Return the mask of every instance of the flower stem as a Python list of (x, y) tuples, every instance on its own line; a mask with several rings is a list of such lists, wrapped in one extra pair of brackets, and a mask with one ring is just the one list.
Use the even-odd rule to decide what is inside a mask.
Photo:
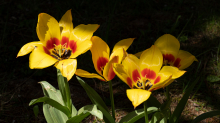
[(145, 117), (145, 123), (148, 123), (148, 118), (147, 105), (147, 101), (145, 101), (144, 104)]
[(169, 102), (170, 99), (169, 90), (169, 86), (166, 86), (166, 97)]
[(110, 81), (108, 81), (109, 85), (110, 96), (111, 104), (112, 112), (112, 116), (115, 122), (115, 111), (114, 100), (112, 86), (112, 82)]

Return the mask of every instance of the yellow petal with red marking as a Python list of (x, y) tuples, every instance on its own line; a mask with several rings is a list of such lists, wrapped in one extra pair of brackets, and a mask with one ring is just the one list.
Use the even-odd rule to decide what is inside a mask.
[[(154, 44), (160, 49), (163, 55), (168, 55), (169, 57), (168, 56), (169, 60), (171, 60), (173, 62), (177, 55), (180, 47), (180, 43), (179, 43), (178, 39), (177, 39), (173, 36), (169, 34), (166, 34), (158, 38)], [(171, 56), (172, 54), (172, 58)]]
[(75, 58), (80, 55), (84, 53), (89, 50), (92, 46), (92, 41), (88, 40), (85, 40), (81, 42), (74, 42), (73, 44), (71, 40), (69, 45), (70, 49), (72, 49), (72, 52), (70, 58)]
[(133, 83), (130, 76), (129, 75), (127, 71), (122, 64), (118, 64), (116, 63), (114, 64), (113, 65), (113, 69), (116, 75), (124, 82), (131, 88), (133, 87)]
[(139, 59), (134, 60), (136, 61), (132, 60), (135, 58), (126, 57), (123, 61), (122, 63), (125, 69), (127, 69), (128, 74), (131, 78), (132, 82), (135, 83), (139, 80), (141, 80), (140, 69), (138, 65), (139, 62), (138, 61)]
[(126, 90), (127, 96), (132, 103), (134, 107), (135, 108), (145, 101), (150, 97), (151, 93), (151, 92), (146, 90), (140, 89), (128, 89)]
[(59, 25), (62, 31), (61, 34), (61, 44), (63, 45), (67, 45), (68, 48), (68, 45), (69, 41), (68, 43), (70, 36), (71, 31), (72, 33), (73, 28), (72, 17), (71, 10), (68, 10), (62, 17), (60, 21), (59, 20)]
[(64, 60), (59, 61), (56, 65), (55, 63), (55, 67), (60, 70), (62, 75), (67, 78), (68, 82), (70, 80), (75, 73), (77, 66), (77, 60), (75, 59), (66, 59)]
[(87, 25), (81, 24), (77, 26), (73, 29), (71, 36), (71, 40), (78, 41), (83, 41), (88, 39), (89, 41), (93, 35), (93, 34), (99, 27), (99, 25), (97, 24), (89, 24)]
[(37, 42), (31, 42), (26, 44), (22, 47), (17, 55), (17, 57), (22, 56), (23, 56), (29, 53), (33, 50), (35, 50), (33, 49), (37, 46), (42, 46), (42, 43), (39, 41), (35, 41)]
[(48, 67), (52, 65), (56, 62), (59, 61), (46, 53), (45, 52), (42, 46), (39, 46), (35, 48), (34, 49), (30, 55), (29, 60), (29, 67), (32, 69), (40, 69)]
[(45, 13), (40, 13), (38, 16), (38, 21), (36, 30), (38, 37), (40, 40), (40, 41), (45, 42), (45, 37), (46, 33), (48, 30), (49, 29), (47, 24), (50, 19), (53, 18), (53, 17)]
[(155, 79), (156, 79), (157, 74), (160, 70), (162, 66), (163, 62), (163, 58), (162, 54), (159, 49), (156, 46), (152, 45), (154, 46), (150, 46), (152, 47), (148, 49), (143, 52), (140, 58), (140, 63), (139, 61), (140, 65), (141, 73), (142, 77), (143, 77), (154, 80)]
[(177, 56), (177, 58), (174, 63), (173, 65), (179, 68), (180, 69), (184, 69), (190, 66), (194, 61), (198, 61), (195, 56), (190, 53), (186, 51), (180, 50)]
[(116, 56), (118, 56), (118, 63), (121, 63), (122, 60), (125, 54), (124, 55), (124, 50), (122, 48), (118, 48), (118, 49), (112, 52), (110, 56), (110, 60)]
[(101, 75), (103, 75), (102, 72), (107, 62), (108, 64), (109, 60), (109, 51), (110, 53), (109, 49), (110, 50), (107, 44), (100, 38), (96, 36), (93, 36), (91, 39), (92, 42), (92, 46), (90, 50), (92, 54), (92, 58), (94, 66), (97, 72)]
[(107, 63), (106, 64), (103, 71), (103, 77), (108, 81), (112, 80), (115, 76), (115, 74), (113, 70), (113, 63), (118, 63), (119, 58), (120, 57), (116, 56), (113, 58)]
[(136, 38), (126, 38), (128, 39), (124, 39), (116, 43), (113, 49), (113, 52), (118, 49), (121, 48), (122, 48), (126, 51), (130, 46), (133, 42), (133, 40)]
[(55, 18), (50, 18), (48, 22), (47, 21), (48, 31), (46, 32), (45, 41), (44, 43), (43, 41), (44, 46), (48, 47), (46, 48), (48, 49), (52, 49), (56, 46), (55, 45), (57, 46), (60, 45), (61, 41), (59, 40), (61, 40), (60, 29), (59, 24)]
[(75, 73), (77, 76), (89, 78), (96, 78), (103, 81), (107, 81), (106, 80), (102, 78), (102, 77), (97, 74), (93, 73), (90, 73), (86, 71), (81, 69), (77, 69)]

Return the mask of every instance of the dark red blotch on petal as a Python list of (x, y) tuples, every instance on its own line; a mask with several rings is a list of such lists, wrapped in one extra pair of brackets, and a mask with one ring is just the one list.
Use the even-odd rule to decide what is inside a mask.
[(168, 54), (164, 55), (163, 53), (163, 59), (168, 61), (169, 64), (169, 62), (173, 63), (175, 59), (175, 58), (172, 54)]
[(47, 49), (49, 50), (54, 48), (55, 46), (56, 44), (56, 46), (60, 44), (60, 43), (59, 39), (55, 38), (51, 38), (51, 39), (47, 41), (46, 46)]
[(173, 65), (178, 68), (181, 66), (180, 63), (181, 59), (179, 58), (177, 58), (174, 63)]
[(100, 72), (102, 69), (103, 68), (105, 68), (103, 67), (107, 64), (105, 63), (108, 63), (108, 59), (104, 57), (99, 57), (99, 59), (97, 61), (97, 67)]
[(115, 76), (115, 72), (113, 71), (113, 67), (111, 66), (109, 70), (108, 77), (109, 80), (112, 80)]
[[(69, 38), (68, 38), (64, 36), (63, 36), (61, 41), (61, 45), (63, 45), (65, 46), (66, 49), (69, 45)], [(64, 44), (65, 44), (66, 45), (64, 45)]]
[(131, 89), (132, 87), (132, 81), (130, 77), (127, 77), (127, 84), (128, 84)]
[(133, 80), (136, 84), (137, 80), (141, 79), (140, 75), (137, 69), (133, 71), (132, 74), (132, 75)]
[(149, 79), (155, 79), (156, 77), (156, 73), (154, 71), (147, 68), (146, 68), (142, 70), (141, 73), (142, 76)]
[(154, 83), (155, 84), (159, 82), (161, 78), (159, 75), (155, 80)]
[(47, 48), (43, 46), (44, 52), (49, 55), (50, 55), (50, 53), (48, 49)]
[(76, 50), (77, 49), (77, 45), (75, 41), (74, 40), (70, 40), (69, 42), (69, 46), (72, 51), (73, 54)]

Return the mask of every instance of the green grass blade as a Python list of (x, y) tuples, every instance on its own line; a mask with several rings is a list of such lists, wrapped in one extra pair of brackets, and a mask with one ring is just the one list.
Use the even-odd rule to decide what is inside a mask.
[(192, 91), (194, 87), (197, 83), (199, 81), (200, 77), (198, 77), (186, 91), (186, 92), (178, 104), (173, 113), (170, 120), (171, 120), (171, 123), (177, 123), (179, 118), (180, 117), (183, 110), (186, 104), (191, 92)]
[(161, 105), (161, 104), (152, 94), (147, 101), (149, 107), (153, 107), (154, 106), (159, 108)]
[(97, 105), (97, 106), (102, 112), (104, 116), (104, 118), (103, 118), (106, 123), (113, 123), (115, 122), (111, 115), (110, 114), (106, 105), (102, 99), (96, 91), (83, 81), (80, 77), (76, 76), (76, 77), (81, 85), (84, 89), (92, 102)]
[(205, 119), (211, 117), (218, 115), (220, 115), (220, 111), (209, 111), (211, 112), (204, 113), (195, 118), (192, 122), (192, 123), (196, 123), (200, 122), (200, 121)]

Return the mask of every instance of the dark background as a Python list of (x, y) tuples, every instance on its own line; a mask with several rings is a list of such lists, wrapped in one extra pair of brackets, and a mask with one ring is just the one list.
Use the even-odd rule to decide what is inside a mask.
[[(30, 42), (39, 40), (36, 33), (36, 27), (39, 13), (47, 13), (54, 17), (59, 21), (64, 13), (71, 8), (72, 10), (73, 23), (75, 27), (80, 24), (100, 24), (99, 29), (93, 34), (102, 38), (109, 46), (112, 50), (113, 46), (119, 41), (126, 38), (136, 38), (131, 46), (128, 50), (129, 53), (136, 53), (150, 47), (154, 42), (158, 38), (164, 34), (168, 33), (173, 35), (178, 38), (181, 44), (181, 49), (186, 50), (196, 56), (199, 62), (194, 62), (187, 70), (186, 74), (175, 82), (171, 84), (172, 108), (173, 111), (186, 88), (198, 77), (203, 75), (198, 84), (195, 88), (186, 106), (181, 118), (181, 122), (189, 122), (197, 116), (205, 112), (213, 110), (220, 110), (219, 78), (220, 74), (219, 53), (220, 44), (219, 40), (220, 32), (220, 4), (219, 0), (153, 0), (149, 1), (145, 0), (75, 0), (68, 1), (48, 0), (1, 0), (0, 3), (0, 93), (0, 122), (6, 123), (11, 122), (20, 123), (41, 122), (45, 122), (42, 110), (37, 118), (34, 117), (33, 110), (28, 105), (31, 99), (42, 97), (43, 95), (41, 87), (37, 82), (44, 80), (49, 82), (57, 88), (56, 75), (56, 69), (52, 67), (40, 70), (31, 70), (29, 67), (29, 55), (16, 58), (18, 52), (23, 45)], [(133, 110), (133, 106), (126, 96), (125, 91), (128, 87), (124, 84), (117, 77), (113, 80), (117, 117), (117, 121), (128, 112)], [(82, 87), (78, 83), (74, 76), (69, 82), (72, 94), (72, 99), (77, 109), (83, 106), (91, 103)], [(95, 79), (90, 79), (82, 78), (88, 83), (99, 93), (109, 106), (110, 102), (107, 84)], [(91, 72), (95, 72), (92, 62), (90, 50), (88, 52), (78, 57), (78, 65), (77, 67)], [(153, 93), (162, 103), (164, 100), (164, 90), (162, 89)], [(219, 122), (219, 116), (202, 121), (205, 122)], [(83, 122), (88, 122), (94, 119), (90, 117)], [(39, 103), (39, 107), (43, 106)]]

